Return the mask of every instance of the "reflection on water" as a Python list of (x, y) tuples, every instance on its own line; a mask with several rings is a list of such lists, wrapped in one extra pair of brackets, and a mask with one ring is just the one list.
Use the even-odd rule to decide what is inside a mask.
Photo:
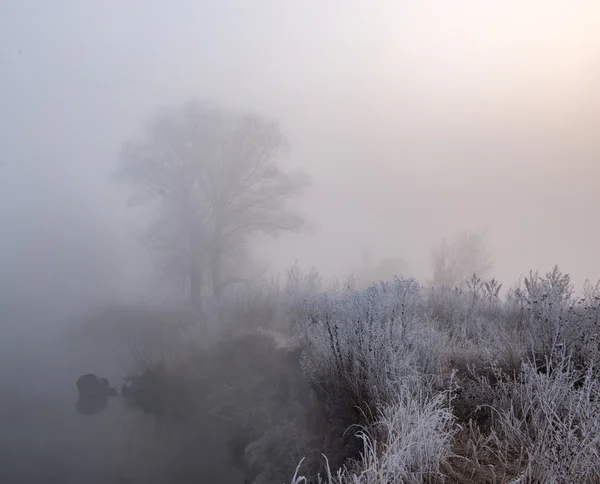
[(106, 408), (108, 404), (108, 396), (100, 394), (101, 395), (93, 395), (80, 394), (77, 401), (76, 408), (79, 413), (90, 416)]
[(201, 482), (232, 483), (244, 482), (241, 476), (230, 467), (220, 429), (207, 422), (204, 428), (182, 429), (165, 428), (152, 416), (127, 405), (121, 396), (98, 398), (80, 398), (76, 384), (78, 376), (91, 372), (107, 377), (112, 384), (119, 384), (128, 345), (118, 341), (112, 344), (105, 341), (101, 344), (78, 335), (73, 337), (61, 325), (60, 317), (44, 310), (36, 311), (26, 310), (0, 313), (0, 398), (0, 484), (153, 484)]

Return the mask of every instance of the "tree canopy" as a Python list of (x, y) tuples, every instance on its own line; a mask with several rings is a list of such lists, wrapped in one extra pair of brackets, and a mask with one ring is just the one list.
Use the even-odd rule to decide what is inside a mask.
[(199, 307), (201, 289), (204, 284), (210, 284), (214, 295), (218, 297), (228, 285), (240, 279), (236, 269), (246, 256), (249, 238), (258, 231), (274, 235), (282, 231), (298, 231), (307, 227), (303, 216), (288, 207), (289, 198), (300, 194), (310, 182), (306, 174), (285, 172), (279, 165), (290, 148), (277, 123), (252, 114), (240, 114), (197, 102), (190, 102), (176, 108), (164, 109), (148, 124), (145, 137), (139, 141), (126, 144), (122, 150), (118, 176), (135, 184), (138, 189), (132, 199), (133, 204), (155, 203), (157, 211), (154, 221), (148, 228), (145, 239), (149, 247), (168, 252), (165, 270), (183, 274), (189, 283), (191, 302)]

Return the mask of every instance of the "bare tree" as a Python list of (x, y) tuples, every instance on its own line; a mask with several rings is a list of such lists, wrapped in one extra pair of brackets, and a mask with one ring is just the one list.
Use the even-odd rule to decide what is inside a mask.
[(287, 174), (278, 165), (290, 146), (275, 123), (250, 114), (237, 114), (197, 102), (191, 102), (177, 108), (164, 109), (149, 123), (145, 139), (124, 146), (117, 175), (136, 184), (139, 190), (132, 202), (144, 204), (154, 202), (158, 209), (156, 218), (147, 231), (145, 242), (152, 248), (168, 251), (167, 267), (179, 271), (185, 267), (191, 304), (200, 309), (202, 285), (209, 283), (215, 296), (219, 297), (227, 286), (240, 280), (236, 269), (247, 254), (248, 241), (253, 233), (261, 232), (274, 235), (282, 231), (298, 231), (306, 227), (305, 218), (287, 207), (290, 196), (300, 194), (310, 181), (301, 173)]
[(433, 272), (432, 286), (441, 286), (454, 287), (465, 283), (475, 274), (480, 277), (486, 276), (492, 266), (491, 257), (487, 251), (484, 235), (466, 231), (457, 234), (451, 242), (444, 239), (434, 247), (432, 252)]

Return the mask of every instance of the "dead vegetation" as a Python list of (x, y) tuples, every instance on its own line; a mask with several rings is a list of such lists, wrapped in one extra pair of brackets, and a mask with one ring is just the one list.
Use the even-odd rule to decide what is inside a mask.
[[(492, 300), (472, 285), (468, 290), (424, 289), (411, 279), (375, 284), (363, 291), (352, 290), (322, 291), (311, 275), (303, 279), (295, 275), (293, 290), (280, 290), (238, 305), (225, 305), (219, 314), (221, 331), (211, 341), (187, 345), (174, 357), (166, 351), (159, 363), (128, 379), (131, 389), (144, 388), (136, 403), (167, 421), (183, 421), (191, 428), (207, 419), (217, 422), (225, 440), (232, 465), (243, 471), (247, 481), (255, 484), (283, 482), (298, 468), (293, 482), (361, 483), (535, 483), (600, 482), (600, 423), (600, 397), (593, 335), (599, 310), (594, 297), (584, 304), (564, 295), (570, 286), (551, 284), (566, 279), (556, 272), (511, 289), (504, 300)], [(263, 316), (262, 325), (254, 318), (240, 319), (240, 314)], [(185, 333), (196, 338), (203, 331)]]

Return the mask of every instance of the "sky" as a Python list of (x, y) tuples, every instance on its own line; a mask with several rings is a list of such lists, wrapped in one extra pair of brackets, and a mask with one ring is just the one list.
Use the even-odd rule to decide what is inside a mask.
[(261, 241), (258, 254), (277, 273), (297, 261), (304, 269), (313, 266), (326, 277), (343, 277), (359, 267), (365, 250), (373, 260), (395, 256), (404, 259), (406, 274), (425, 280), (431, 275), (430, 254), (433, 244), (462, 230), (485, 231), (494, 260), (493, 275), (509, 284), (532, 268), (545, 272), (557, 263), (577, 281), (600, 278), (600, 228), (596, 215), (600, 202), (600, 4), (593, 0), (505, 0), (501, 2), (422, 0), (386, 1), (126, 1), (3, 1), (0, 5), (0, 60), (4, 68), (0, 83), (0, 129), (3, 151), (0, 161), (0, 215), (3, 229), (0, 244), (0, 288), (5, 294), (35, 292), (51, 297), (143, 297), (151, 270), (135, 238), (144, 223), (125, 209), (124, 194), (109, 181), (123, 143), (137, 138), (158, 108), (199, 99), (277, 119), (292, 145), (287, 165), (310, 174), (314, 184), (298, 205), (315, 226), (314, 233)]

